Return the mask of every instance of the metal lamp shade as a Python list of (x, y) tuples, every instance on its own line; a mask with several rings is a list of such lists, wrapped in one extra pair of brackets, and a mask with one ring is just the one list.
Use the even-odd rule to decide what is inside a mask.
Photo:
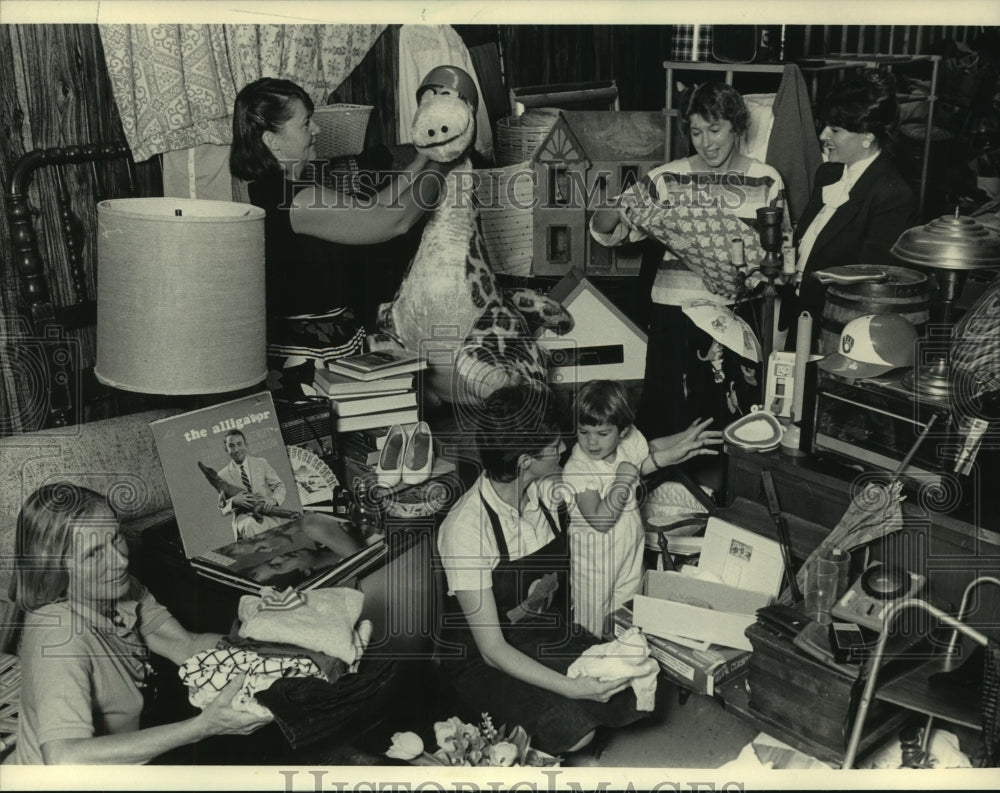
[(96, 376), (102, 383), (129, 391), (170, 395), (216, 394), (254, 386), (266, 378), (264, 234), (264, 210), (246, 204), (192, 199), (141, 198), (108, 200), (98, 203), (98, 296)]
[(1000, 266), (1000, 237), (971, 218), (945, 215), (925, 225), (912, 228), (903, 232), (891, 249), (892, 254), (902, 261), (912, 265), (937, 269), (962, 271), (989, 268)]

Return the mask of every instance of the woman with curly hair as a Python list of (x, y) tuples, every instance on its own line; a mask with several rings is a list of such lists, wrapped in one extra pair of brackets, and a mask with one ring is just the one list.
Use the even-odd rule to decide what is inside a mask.
[[(633, 208), (652, 204), (717, 209), (756, 229), (758, 207), (784, 207), (784, 184), (776, 169), (742, 153), (737, 145), (750, 126), (750, 114), (740, 93), (723, 82), (707, 82), (688, 89), (681, 96), (678, 119), (694, 150), (692, 154), (657, 167), (614, 202), (615, 206), (596, 210), (591, 221), (591, 234), (599, 243), (610, 246), (645, 240), (648, 234), (636, 225)], [(699, 275), (668, 245), (653, 277), (644, 384), (635, 424), (648, 437), (659, 437), (682, 431), (700, 416), (713, 416), (717, 430), (736, 417), (733, 410), (748, 411), (751, 404), (760, 403), (760, 378), (751, 362), (727, 350), (713, 368), (706, 358), (714, 340), (694, 325), (682, 311), (684, 302), (706, 298), (725, 305), (734, 301), (712, 291)]]

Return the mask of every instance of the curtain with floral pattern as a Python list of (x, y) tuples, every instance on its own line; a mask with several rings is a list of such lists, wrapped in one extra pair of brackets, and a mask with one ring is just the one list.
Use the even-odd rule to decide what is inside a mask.
[(142, 161), (160, 153), (207, 143), (228, 145), (231, 141), (231, 113), (237, 91), (247, 83), (264, 76), (290, 79), (300, 84), (318, 105), (325, 105), (327, 96), (343, 82), (366, 55), (386, 25), (157, 25), (101, 25), (100, 32), (108, 71), (125, 132), (135, 160)]

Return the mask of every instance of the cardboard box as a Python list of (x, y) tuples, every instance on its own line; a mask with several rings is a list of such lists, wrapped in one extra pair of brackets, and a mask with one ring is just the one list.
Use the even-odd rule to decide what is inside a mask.
[[(724, 683), (742, 676), (748, 670), (751, 653), (731, 648), (711, 646), (703, 650), (690, 648), (653, 635), (645, 634), (652, 656), (657, 660), (664, 674), (680, 685), (701, 694), (712, 696)], [(619, 636), (632, 626), (632, 610), (627, 604), (613, 613), (615, 637)]]
[(702, 580), (684, 572), (662, 571), (646, 571), (642, 594), (636, 595), (633, 604), (633, 621), (647, 634), (658, 636), (676, 635), (717, 645), (749, 651), (753, 648), (745, 635), (745, 629), (756, 621), (756, 611), (778, 596), (784, 570), (780, 547), (777, 542), (713, 516), (708, 522), (697, 572), (707, 573), (713, 580)]

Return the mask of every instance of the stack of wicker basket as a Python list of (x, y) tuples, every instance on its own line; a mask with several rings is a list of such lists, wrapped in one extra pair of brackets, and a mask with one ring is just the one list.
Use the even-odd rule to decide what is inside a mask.
[(551, 108), (535, 108), (528, 110), (520, 116), (512, 116), (500, 119), (497, 123), (495, 154), (496, 164), (502, 166), (523, 162), (532, 158), (537, 147), (548, 134), (558, 117), (559, 110)]

